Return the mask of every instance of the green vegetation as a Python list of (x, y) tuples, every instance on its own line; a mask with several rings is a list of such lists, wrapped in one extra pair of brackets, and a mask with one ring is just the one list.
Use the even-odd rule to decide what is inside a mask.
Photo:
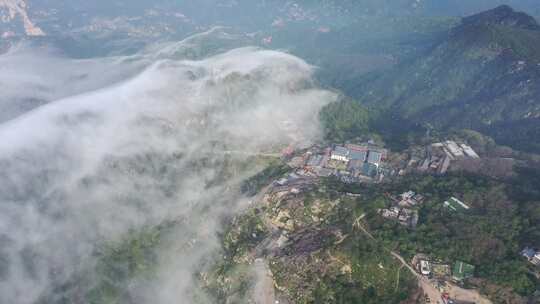
[(148, 227), (138, 230), (132, 230), (119, 241), (108, 241), (101, 244), (94, 254), (95, 263), (90, 264), (84, 263), (78, 266), (77, 271), (63, 284), (55, 287), (52, 292), (44, 294), (37, 302), (41, 304), (58, 303), (67, 303), (112, 304), (131, 303), (130, 289), (135, 283), (152, 282), (157, 279), (157, 270), (158, 258), (157, 251), (160, 247), (162, 240), (169, 230), (175, 226), (176, 222), (167, 222), (155, 227)]
[[(245, 301), (253, 281), (253, 274), (250, 267), (256, 257), (266, 257), (279, 291), (285, 295), (294, 303), (398, 303), (407, 299), (416, 288), (415, 278), (407, 271), (402, 269), (400, 262), (395, 259), (383, 248), (381, 243), (372, 240), (366, 236), (353, 225), (358, 216), (365, 212), (355, 199), (335, 195), (332, 191), (325, 192), (325, 187), (302, 194), (299, 201), (277, 200), (270, 199), (270, 205), (260, 206), (234, 219), (222, 237), (225, 258), (216, 265), (208, 276), (207, 288), (215, 295), (216, 301), (224, 304), (226, 300), (240, 302)], [(283, 247), (270, 249), (263, 244), (271, 244), (270, 239), (276, 240), (280, 235), (271, 234), (267, 227), (269, 222), (287, 227), (289, 241)], [(288, 214), (285, 218), (280, 214)]]
[(369, 115), (367, 109), (359, 103), (349, 99), (345, 99), (335, 103), (331, 103), (321, 110), (320, 118), (325, 131), (325, 137), (336, 142), (343, 141), (363, 135), (369, 130)]
[(96, 253), (98, 261), (95, 268), (99, 281), (86, 295), (86, 302), (94, 304), (110, 304), (125, 303), (128, 299), (125, 298), (125, 291), (128, 290), (128, 285), (133, 279), (142, 280), (152, 280), (156, 274), (155, 272), (157, 264), (157, 250), (164, 233), (173, 227), (174, 223), (166, 223), (157, 227), (148, 227), (142, 230), (136, 231), (132, 231), (118, 243), (116, 242), (105, 243)]
[(205, 282), (202, 282), (206, 289), (217, 303), (245, 302), (251, 287), (254, 279), (247, 255), (262, 241), (268, 236), (268, 232), (261, 219), (260, 215), (256, 210), (251, 210), (246, 213), (232, 220), (227, 226), (220, 238), (222, 240), (223, 258), (220, 258), (218, 263), (212, 267)]
[(329, 104), (320, 111), (320, 119), (323, 125), (325, 138), (329, 141), (334, 142), (344, 142), (350, 140), (359, 139), (363, 140), (376, 138), (382, 140), (391, 150), (398, 151), (404, 150), (413, 144), (420, 142), (426, 134), (426, 128), (422, 125), (413, 122), (391, 112), (386, 112), (375, 107), (369, 109), (358, 102), (350, 99), (344, 99), (338, 102)]
[(291, 168), (286, 164), (278, 160), (272, 162), (263, 170), (257, 174), (243, 182), (241, 186), (241, 191), (248, 196), (252, 196), (259, 192), (262, 188), (270, 184), (270, 182), (290, 171)]
[(464, 280), (465, 279), (470, 278), (474, 276), (475, 268), (474, 266), (461, 261), (456, 261), (458, 262), (455, 262), (452, 268), (452, 274), (454, 278), (460, 281)]
[[(407, 177), (396, 183), (364, 187), (342, 185), (329, 179), (326, 184), (330, 191), (343, 191), (363, 194), (357, 201), (369, 212), (366, 218), (375, 237), (383, 242), (387, 247), (395, 249), (408, 258), (418, 253), (425, 253), (447, 262), (463, 261), (476, 266), (476, 276), (504, 287), (508, 287), (522, 295), (530, 295), (540, 287), (538, 280), (529, 273), (529, 264), (520, 257), (519, 252), (523, 245), (538, 245), (540, 209), (537, 187), (527, 183), (517, 188), (515, 184), (526, 177), (521, 174), (516, 180), (505, 182), (491, 180), (480, 176), (462, 175), (439, 177), (426, 176), (422, 177)], [(426, 195), (427, 199), (420, 211), (420, 222), (415, 230), (408, 229), (392, 221), (384, 220), (375, 210), (391, 203), (385, 198), (384, 193), (400, 193), (409, 189)], [(460, 197), (471, 206), (471, 210), (459, 213), (452, 212), (443, 206), (443, 202), (453, 195)], [(528, 172), (532, 184), (540, 178), (540, 171)]]
[(283, 254), (269, 260), (276, 283), (284, 293), (288, 295), (294, 303), (398, 303), (408, 298), (415, 290), (416, 281), (409, 272), (400, 270), (401, 264), (386, 251), (381, 244), (372, 240), (360, 231), (355, 224), (359, 217), (369, 209), (358, 203), (357, 199), (338, 194), (324, 185), (318, 189), (304, 194), (303, 203), (280, 203), (280, 210), (287, 210), (294, 222), (294, 230), (289, 233), (290, 242), (283, 250)]
[(540, 141), (534, 140), (540, 138), (540, 118), (529, 118), (527, 119), (522, 119), (514, 121), (504, 122), (498, 123), (482, 129), (482, 131), (494, 138), (499, 144), (510, 146), (522, 151), (535, 153), (540, 151)]
[[(431, 38), (434, 45), (426, 51), (418, 51), (407, 60), (403, 60), (391, 69), (375, 71), (351, 81), (343, 81), (335, 85), (370, 109), (371, 115), (370, 129), (380, 133), (386, 141), (397, 147), (403, 147), (422, 131), (419, 127), (428, 124), (439, 130), (446, 132), (456, 129), (473, 129), (491, 136), (496, 140), (517, 149), (532, 152), (540, 151), (538, 124), (538, 106), (537, 97), (540, 93), (538, 66), (540, 59), (540, 28), (526, 29), (517, 26), (523, 22), (531, 22), (526, 15), (504, 11), (509, 21), (484, 21), (498, 18), (499, 13), (490, 12), (468, 18), (471, 22), (457, 26), (447, 33), (441, 33)], [(331, 134), (341, 141), (348, 133), (334, 130), (347, 129), (346, 125), (329, 128)], [(373, 109), (377, 110), (385, 115), (374, 115)], [(355, 111), (354, 107), (350, 106), (343, 111)], [(345, 119), (354, 114), (344, 112)], [(358, 129), (349, 128), (354, 132)]]
[[(397, 303), (409, 299), (414, 292), (415, 280), (409, 272), (401, 270), (401, 264), (389, 254), (388, 249), (398, 251), (409, 261), (416, 253), (425, 253), (438, 260), (454, 265), (459, 261), (465, 264), (464, 285), (478, 288), (498, 303), (521, 296), (531, 296), (540, 286), (540, 281), (531, 274), (531, 265), (518, 254), (523, 246), (540, 246), (540, 192), (537, 187), (540, 182), (540, 170), (529, 167), (516, 170), (517, 176), (510, 180), (501, 181), (471, 174), (457, 174), (445, 176), (406, 176), (395, 182), (375, 185), (345, 184), (334, 178), (323, 179), (318, 188), (303, 194), (300, 200), (270, 201), (270, 205), (260, 206), (235, 219), (223, 235), (225, 259), (211, 272), (208, 287), (220, 299), (246, 299), (254, 277), (249, 266), (256, 256), (267, 256), (278, 290), (295, 303)], [(385, 193), (396, 194), (409, 190), (426, 195), (426, 200), (420, 207), (420, 220), (415, 230), (381, 218), (377, 209), (389, 207), (390, 202)], [(262, 245), (275, 236), (269, 231), (267, 222), (274, 222), (288, 231), (288, 241), (282, 249), (269, 251)], [(461, 212), (452, 212), (442, 203), (455, 195), (472, 208)], [(370, 240), (358, 227), (358, 222), (368, 228), (377, 240)]]
[(270, 263), (276, 284), (281, 287), (294, 303), (360, 303), (364, 304), (377, 303), (398, 303), (407, 299), (411, 291), (415, 290), (415, 280), (407, 270), (400, 269), (400, 264), (395, 260), (378, 244), (358, 232), (352, 233), (340, 245), (331, 245), (308, 256), (296, 255), (272, 259)]

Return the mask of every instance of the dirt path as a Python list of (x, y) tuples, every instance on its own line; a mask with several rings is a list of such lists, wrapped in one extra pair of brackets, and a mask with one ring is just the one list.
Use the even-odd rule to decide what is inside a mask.
[[(415, 269), (406, 262), (403, 257), (396, 252), (385, 248), (385, 249), (414, 275), (418, 280), (419, 285), (430, 299), (430, 303), (442, 303), (442, 294), (434, 285), (430, 280), (422, 276), (415, 271)], [(448, 282), (445, 292), (448, 292), (450, 297), (455, 300), (480, 304), (493, 304), (490, 300), (484, 297), (476, 290), (464, 289)], [(360, 221), (366, 215), (362, 215), (355, 221), (353, 225), (358, 228), (371, 239), (377, 241), (369, 231), (364, 228)]]
[(263, 259), (256, 259), (254, 265), (254, 269), (257, 275), (257, 281), (255, 285), (254, 294), (254, 299), (256, 304), (275, 304), (276, 299), (275, 295), (274, 284), (272, 276), (269, 267)]
[(467, 302), (472, 302), (478, 304), (492, 304), (492, 302), (481, 295), (476, 290), (472, 290), (464, 289), (454, 285), (448, 285), (446, 289), (452, 299), (454, 299)]
[(403, 266), (404, 266), (417, 278), (419, 286), (421, 287), (424, 292), (429, 298), (431, 303), (438, 303), (442, 302), (442, 293), (430, 283), (428, 279), (418, 274), (404, 259), (404, 258), (394, 251), (390, 251), (391, 255), (401, 262)]
[[(256, 298), (255, 303), (260, 304), (276, 304), (276, 297), (273, 279), (269, 267), (264, 259), (258, 258), (255, 263), (255, 268), (258, 275), (258, 281), (256, 285)], [(408, 269), (411, 274), (417, 278), (418, 284), (425, 294), (430, 299), (430, 303), (437, 304), (442, 302), (442, 292), (434, 286), (437, 286), (427, 278), (417, 273), (415, 269), (398, 253), (387, 248), (382, 247), (402, 264), (397, 275), (396, 289), (398, 288), (400, 271), (404, 267)], [(453, 284), (448, 283), (445, 289), (449, 294), (452, 299), (479, 304), (492, 304), (492, 302), (479, 294), (477, 290), (467, 290)], [(362, 214), (353, 222), (353, 227), (358, 229), (372, 240), (377, 241), (377, 239), (361, 224), (366, 215)], [(256, 204), (262, 203), (264, 196), (271, 187), (271, 184), (260, 191), (254, 198), (252, 202)], [(265, 222), (266, 225), (272, 232), (277, 233), (279, 230), (266, 220)], [(264, 247), (269, 247), (272, 242), (268, 242)], [(273, 235), (270, 239), (274, 239), (278, 235)]]
[[(417, 278), (419, 286), (423, 289), (424, 293), (430, 298), (431, 303), (442, 303), (442, 296), (441, 292), (434, 287), (427, 279), (420, 275), (407, 263), (403, 257), (396, 252), (385, 248), (386, 252), (387, 251), (402, 264), (402, 266), (407, 268), (410, 272), (412, 274)], [(366, 235), (373, 240), (377, 241), (370, 232), (365, 229), (361, 223), (360, 220), (364, 218), (366, 214), (364, 214), (355, 221), (353, 225), (358, 228)]]

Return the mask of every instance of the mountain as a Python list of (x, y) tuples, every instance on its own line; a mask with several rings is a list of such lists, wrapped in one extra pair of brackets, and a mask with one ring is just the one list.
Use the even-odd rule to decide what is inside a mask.
[(168, 37), (176, 35), (186, 35), (200, 30), (201, 27), (212, 27), (217, 25), (238, 27), (246, 31), (264, 31), (293, 24), (308, 25), (315, 29), (324, 28), (336, 29), (359, 23), (365, 25), (371, 24), (374, 17), (385, 19), (407, 16), (462, 16), (480, 11), (503, 2), (509, 3), (534, 14), (540, 14), (540, 4), (531, 0), (515, 0), (499, 1), (471, 0), (466, 2), (457, 0), (440, 1), (434, 0), (318, 0), (314, 1), (302, 0), (203, 0), (196, 1), (184, 0), (175, 1), (163, 0), (146, 1), (142, 0), (125, 1), (121, 0), (69, 1), (61, 0), (0, 0), (0, 34), (4, 39), (14, 36), (41, 36), (46, 33), (50, 35), (90, 35), (101, 36), (109, 34), (122, 34), (134, 37)]
[[(381, 73), (371, 75), (368, 81), (344, 87), (347, 92), (360, 99), (368, 106), (386, 111), (418, 124), (428, 124), (443, 130), (454, 128), (467, 128), (479, 130), (495, 137), (499, 142), (530, 151), (540, 151), (540, 144), (538, 140), (531, 142), (529, 135), (538, 131), (540, 123), (540, 101), (537, 97), (540, 93), (540, 27), (534, 18), (524, 13), (517, 12), (508, 6), (501, 6), (488, 11), (464, 18), (460, 24), (437, 38), (439, 42), (432, 48), (424, 53), (418, 54), (416, 58), (398, 65), (394, 68)], [(508, 138), (508, 126), (521, 131)], [(519, 144), (524, 138), (528, 139), (525, 146)], [(505, 126), (506, 132), (501, 132), (501, 126)]]

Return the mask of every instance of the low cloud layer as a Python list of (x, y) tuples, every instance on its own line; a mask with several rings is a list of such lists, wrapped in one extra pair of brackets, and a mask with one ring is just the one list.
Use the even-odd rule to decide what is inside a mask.
[[(336, 98), (332, 93), (316, 88), (311, 80), (312, 68), (303, 61), (288, 54), (251, 48), (241, 48), (198, 61), (163, 59), (163, 52), (158, 56), (141, 55), (124, 58), (93, 59), (80, 63), (51, 54), (36, 60), (39, 49), (5, 55), (0, 60), (11, 64), (8, 69), (0, 70), (0, 86), (11, 87), (10, 98), (0, 100), (0, 106), (21, 98), (44, 98), (48, 103), (14, 114), (0, 123), (0, 285), (0, 303), (32, 303), (52, 293), (52, 288), (68, 281), (77, 273), (91, 267), (94, 247), (102, 241), (118, 240), (130, 230), (159, 224), (167, 220), (183, 219), (184, 223), (161, 253), (157, 280), (143, 284), (134, 282), (127, 291), (133, 301), (141, 303), (192, 303), (188, 295), (193, 292), (193, 272), (205, 255), (218, 247), (216, 236), (220, 216), (242, 208), (246, 201), (236, 190), (239, 182), (251, 173), (240, 166), (231, 170), (235, 163), (245, 161), (251, 154), (275, 150), (288, 144), (305, 145), (320, 135), (317, 114), (321, 107)], [(50, 65), (64, 67), (60, 72), (33, 79), (28, 75), (31, 65), (25, 63), (40, 59), (43, 71)], [(224, 171), (235, 173), (223, 179)], [(40, 92), (40, 85), (49, 89)]]
[(72, 59), (61, 56), (57, 50), (43, 46), (39, 48), (33, 47), (24, 42), (11, 48), (7, 53), (0, 55), (0, 99), (0, 123), (14, 118), (26, 112), (53, 101), (73, 95), (98, 89), (125, 80), (135, 73), (142, 71), (149, 61), (141, 58), (135, 61), (128, 57), (111, 57), (95, 59)]

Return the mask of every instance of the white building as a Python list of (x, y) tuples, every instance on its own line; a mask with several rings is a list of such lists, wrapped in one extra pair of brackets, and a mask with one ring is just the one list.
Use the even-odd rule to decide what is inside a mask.
[(454, 157), (463, 157), (464, 155), (462, 148), (458, 146), (456, 142), (452, 141), (446, 141), (445, 144), (446, 147)]
[(466, 155), (471, 158), (475, 158), (476, 159), (480, 158), (478, 154), (469, 146), (465, 144), (461, 144), (461, 148), (462, 148), (465, 154)]
[(431, 274), (431, 266), (429, 262), (430, 261), (422, 260), (420, 262), (420, 270), (422, 275), (427, 276)]
[(452, 200), (461, 206), (463, 209), (468, 210), (470, 209), (470, 207), (458, 199), (454, 197), (452, 197), (451, 200)]
[(336, 146), (334, 150), (332, 151), (331, 158), (332, 160), (336, 160), (346, 162), (350, 161), (349, 160), (349, 151), (347, 148), (340, 146)]
[(540, 265), (540, 251), (538, 252), (537, 252), (531, 260), (530, 262), (535, 265)]

